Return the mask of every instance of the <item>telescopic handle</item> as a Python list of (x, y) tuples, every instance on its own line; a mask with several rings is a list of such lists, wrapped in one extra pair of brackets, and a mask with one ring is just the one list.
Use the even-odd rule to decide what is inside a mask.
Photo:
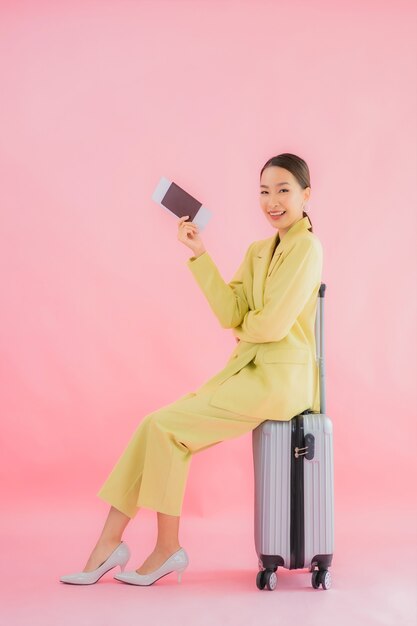
[(325, 364), (324, 341), (324, 298), (326, 287), (326, 283), (321, 283), (318, 294), (318, 301), (315, 325), (316, 351), (316, 357), (319, 367), (320, 402), (320, 413), (324, 415), (326, 410), (325, 393)]

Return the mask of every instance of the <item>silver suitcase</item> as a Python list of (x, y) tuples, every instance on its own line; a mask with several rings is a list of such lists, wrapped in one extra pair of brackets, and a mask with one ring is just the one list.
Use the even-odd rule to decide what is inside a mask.
[(289, 569), (308, 568), (312, 575), (311, 581), (314, 588), (330, 589), (331, 583), (330, 567), (332, 562), (334, 541), (334, 487), (332, 422), (325, 412), (324, 339), (324, 296), (326, 285), (321, 283), (318, 296), (318, 303), (315, 324), (316, 349), (320, 380), (320, 414), (307, 410), (288, 421), (266, 420), (252, 431), (255, 500), (254, 507), (254, 524), (255, 546), (258, 557), (259, 570), (256, 580), (257, 588), (273, 590), (277, 584), (277, 570), (279, 566)]

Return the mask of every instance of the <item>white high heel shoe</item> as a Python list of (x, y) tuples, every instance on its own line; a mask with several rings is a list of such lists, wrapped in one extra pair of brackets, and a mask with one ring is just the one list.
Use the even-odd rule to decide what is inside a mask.
[(94, 584), (107, 572), (111, 569), (119, 565), (122, 572), (131, 555), (130, 550), (126, 543), (121, 542), (104, 562), (99, 567), (92, 571), (88, 572), (79, 572), (72, 574), (64, 575), (59, 578), (60, 582), (82, 585)]
[(186, 551), (182, 548), (171, 555), (159, 568), (152, 572), (147, 574), (139, 574), (135, 571), (131, 571), (115, 574), (114, 578), (118, 580), (129, 584), (147, 586), (151, 585), (157, 580), (170, 573), (176, 571), (177, 573), (178, 583), (180, 583), (183, 571), (185, 570), (189, 563), (189, 559)]

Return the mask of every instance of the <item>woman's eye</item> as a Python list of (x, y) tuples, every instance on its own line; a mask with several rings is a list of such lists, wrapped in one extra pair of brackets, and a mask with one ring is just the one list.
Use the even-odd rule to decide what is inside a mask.
[[(286, 189), (281, 189), (280, 192), (282, 191), (287, 192), (290, 190)], [(261, 195), (267, 193), (269, 192), (263, 191), (261, 191)]]

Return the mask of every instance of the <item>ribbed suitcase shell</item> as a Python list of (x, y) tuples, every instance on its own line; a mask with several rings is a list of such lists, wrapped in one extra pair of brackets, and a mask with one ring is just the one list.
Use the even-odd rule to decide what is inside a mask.
[(309, 568), (312, 572), (316, 566), (325, 574), (332, 561), (334, 542), (334, 483), (333, 460), (333, 430), (331, 420), (325, 413), (324, 355), (323, 326), (323, 302), (326, 285), (322, 283), (319, 292), (315, 331), (320, 380), (320, 414), (307, 410), (289, 421), (266, 420), (252, 431), (255, 486), (254, 522), (255, 546), (259, 562), (259, 569), (275, 572), (280, 565), (288, 569)]

